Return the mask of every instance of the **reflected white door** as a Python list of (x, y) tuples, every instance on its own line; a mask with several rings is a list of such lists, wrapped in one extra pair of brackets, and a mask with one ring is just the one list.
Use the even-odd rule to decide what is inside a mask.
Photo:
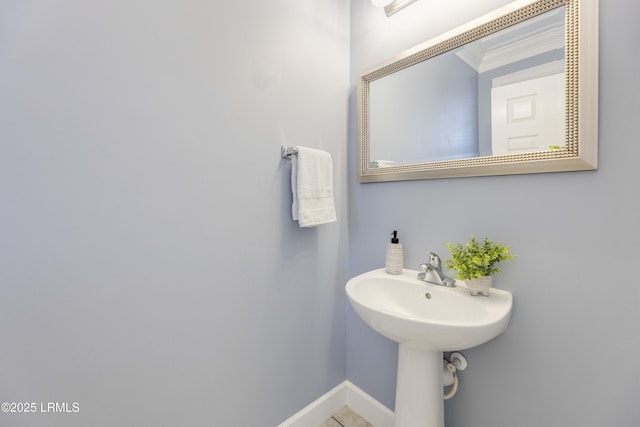
[(516, 83), (492, 88), (492, 154), (496, 155), (549, 150), (551, 145), (563, 147), (565, 143), (565, 73), (559, 73)]

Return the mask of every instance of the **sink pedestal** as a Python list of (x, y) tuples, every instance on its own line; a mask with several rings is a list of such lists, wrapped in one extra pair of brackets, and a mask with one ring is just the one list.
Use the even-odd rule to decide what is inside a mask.
[(443, 368), (443, 353), (438, 351), (427, 351), (414, 348), (405, 344), (399, 343), (395, 408), (395, 427), (444, 427)]

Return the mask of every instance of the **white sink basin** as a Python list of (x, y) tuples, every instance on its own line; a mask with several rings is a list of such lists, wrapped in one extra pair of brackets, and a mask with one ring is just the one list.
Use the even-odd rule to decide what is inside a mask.
[(492, 287), (489, 297), (471, 296), (463, 282), (457, 280), (457, 286), (452, 288), (430, 284), (417, 279), (418, 271), (405, 269), (401, 275), (390, 275), (381, 269), (365, 273), (355, 277), (346, 283), (346, 293), (351, 304), (360, 317), (377, 332), (399, 343), (406, 344), (414, 348), (431, 351), (449, 351), (467, 349), (487, 342), (506, 330), (511, 317), (513, 301), (511, 293)]
[(346, 291), (349, 301), (361, 318), (377, 332), (399, 343), (394, 427), (444, 427), (443, 372), (443, 351), (461, 350), (485, 343), (505, 331), (509, 323), (512, 311), (513, 299), (509, 292), (492, 288), (489, 297), (470, 295), (467, 287), (460, 280), (453, 289), (417, 280), (418, 271), (406, 270), (400, 275), (391, 275), (380, 269), (359, 275), (348, 281)]

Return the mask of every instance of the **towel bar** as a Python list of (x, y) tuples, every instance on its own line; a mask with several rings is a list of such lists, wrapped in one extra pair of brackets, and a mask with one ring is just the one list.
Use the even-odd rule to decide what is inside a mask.
[(291, 155), (295, 155), (298, 153), (298, 149), (296, 147), (290, 146), (281, 146), (281, 156), (282, 158), (291, 159)]

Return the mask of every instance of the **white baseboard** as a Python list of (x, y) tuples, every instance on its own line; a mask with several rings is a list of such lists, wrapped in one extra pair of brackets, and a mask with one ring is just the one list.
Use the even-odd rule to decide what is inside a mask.
[(394, 413), (361, 389), (347, 380), (340, 384), (282, 423), (277, 427), (317, 427), (346, 405), (364, 418), (371, 424), (376, 427), (393, 427), (394, 421)]
[(346, 380), (344, 383), (347, 390), (347, 400), (346, 405), (365, 419), (375, 427), (394, 427), (395, 416), (393, 411), (392, 411), (365, 392), (350, 382)]
[(345, 381), (316, 400), (282, 423), (277, 427), (315, 427), (319, 426), (345, 405), (347, 400), (347, 392), (345, 384), (348, 381)]

